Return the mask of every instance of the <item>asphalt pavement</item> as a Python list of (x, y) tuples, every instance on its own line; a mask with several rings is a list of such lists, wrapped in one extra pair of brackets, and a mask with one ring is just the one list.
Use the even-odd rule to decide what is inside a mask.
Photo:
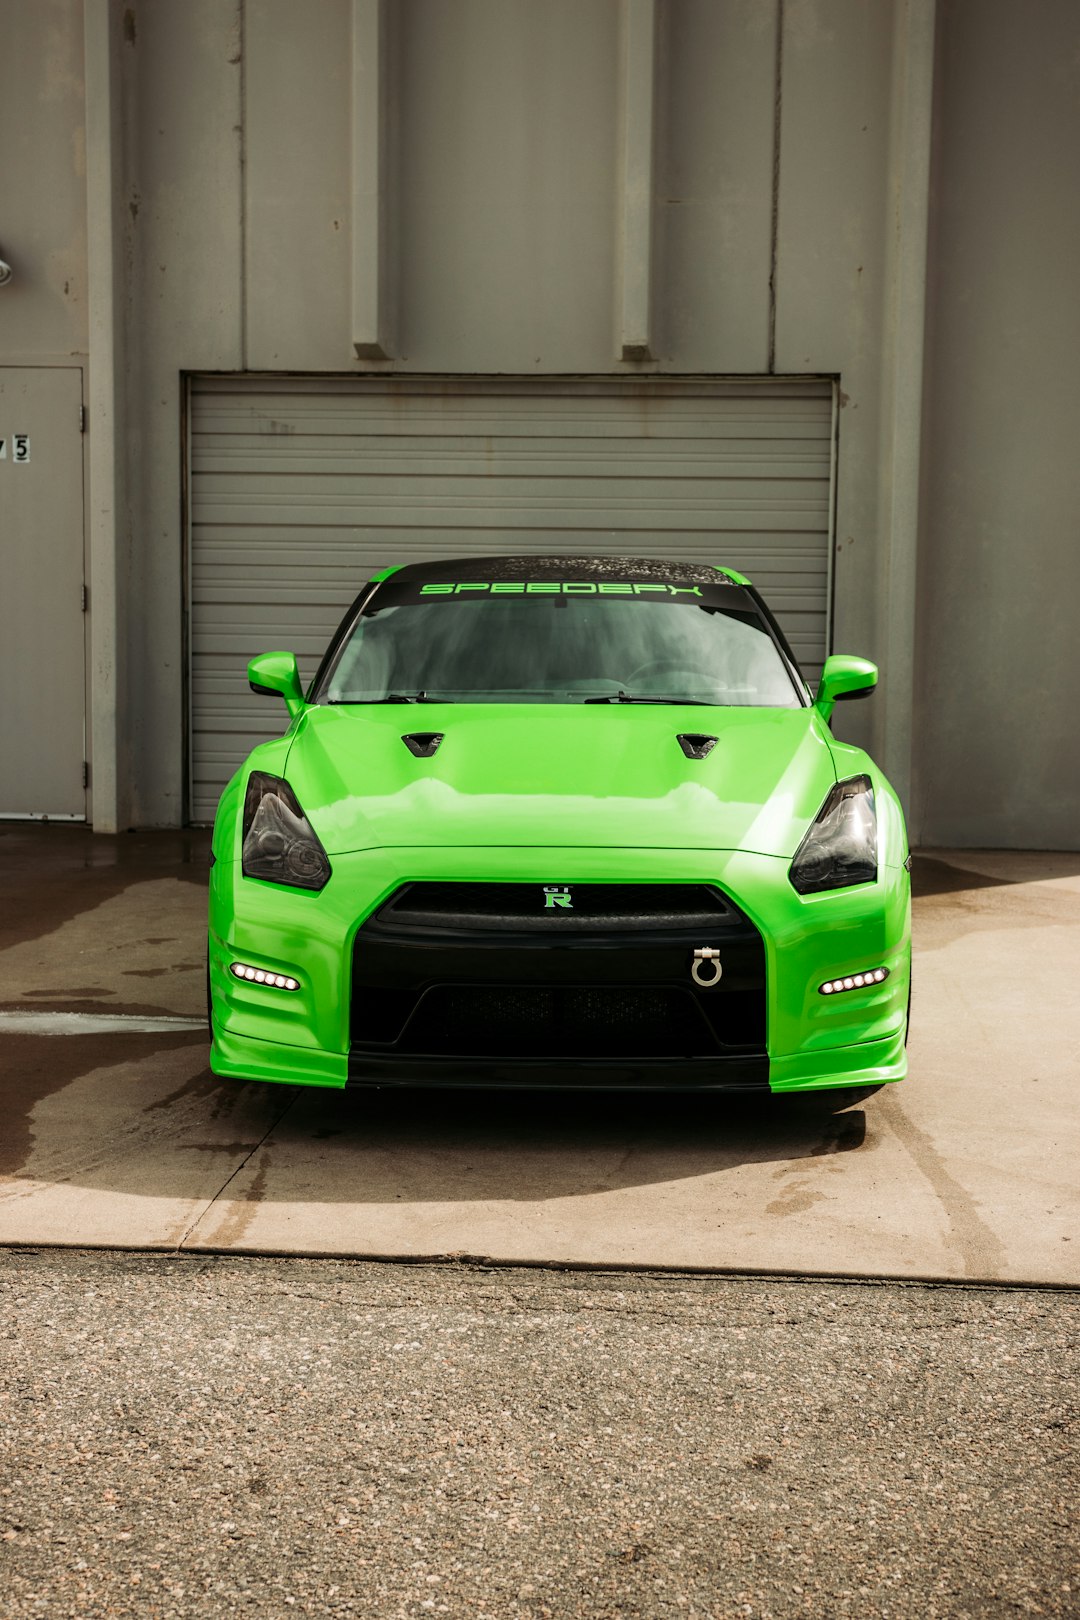
[(0, 1617), (70, 1617), (365, 1616), (365, 1620), (614, 1617), (783, 1620), (793, 1616), (992, 1620), (1080, 1613), (1077, 1510), (1078, 1297), (1070, 1292), (442, 1267), (346, 1261), (8, 1250), (0, 1259)]

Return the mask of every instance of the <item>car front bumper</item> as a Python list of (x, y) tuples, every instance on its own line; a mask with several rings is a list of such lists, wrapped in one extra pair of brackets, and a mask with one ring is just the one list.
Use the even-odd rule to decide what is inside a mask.
[[(409, 847), (332, 855), (333, 877), (318, 895), (243, 877), (239, 862), (219, 858), (211, 874), (210, 971), (213, 1007), (212, 1069), (221, 1076), (319, 1086), (370, 1085), (621, 1088), (785, 1092), (878, 1085), (904, 1078), (910, 947), (909, 879), (903, 867), (883, 867), (876, 883), (802, 898), (789, 885), (786, 860), (742, 853), (668, 850)], [(410, 882), (536, 884), (538, 897), (546, 884), (712, 884), (733, 901), (761, 937), (764, 1011), (762, 1036), (714, 1051), (631, 1053), (625, 1036), (616, 1056), (532, 1051), (527, 1040), (513, 1052), (459, 1049), (434, 1055), (407, 1049), (407, 1042), (364, 1040), (367, 1008), (377, 1011), (381, 993), (376, 983), (354, 992), (354, 964), (365, 957), (367, 933), (357, 936), (395, 891)], [(587, 942), (590, 950), (575, 957), (571, 945), (539, 957), (526, 941), (491, 952), (490, 981), (532, 988), (537, 976), (558, 986), (625, 979), (624, 992), (651, 994), (669, 969), (643, 957), (639, 944), (624, 934)], [(482, 981), (485, 972), (461, 952), (459, 973), (445, 944), (420, 941), (416, 948), (433, 952), (431, 977)], [(822, 982), (879, 968), (888, 969), (886, 980), (827, 997), (819, 992)], [(298, 981), (296, 992), (239, 980), (230, 971), (236, 961)], [(681, 982), (687, 980), (693, 956), (691, 937), (671, 938)]]

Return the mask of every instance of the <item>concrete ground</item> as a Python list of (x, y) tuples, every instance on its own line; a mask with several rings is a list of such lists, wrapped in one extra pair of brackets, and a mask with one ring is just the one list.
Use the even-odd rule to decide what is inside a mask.
[(915, 994), (910, 1080), (836, 1116), (805, 1117), (780, 1104), (751, 1111), (717, 1099), (631, 1098), (347, 1095), (220, 1082), (208, 1073), (203, 1007), (206, 834), (95, 836), (81, 828), (9, 825), (0, 829), (4, 907), (0, 919), (0, 1243), (386, 1257), (483, 1256), (501, 1261), (1080, 1284), (1080, 855), (925, 851), (915, 859)]

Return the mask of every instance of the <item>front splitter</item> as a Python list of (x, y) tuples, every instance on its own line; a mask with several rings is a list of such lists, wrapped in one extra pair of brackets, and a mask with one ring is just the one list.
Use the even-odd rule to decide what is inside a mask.
[(769, 1095), (769, 1059), (764, 1055), (741, 1055), (728, 1058), (628, 1061), (620, 1059), (582, 1061), (499, 1057), (409, 1057), (353, 1051), (348, 1058), (348, 1088), (443, 1087), (478, 1089), (641, 1091), (726, 1092)]

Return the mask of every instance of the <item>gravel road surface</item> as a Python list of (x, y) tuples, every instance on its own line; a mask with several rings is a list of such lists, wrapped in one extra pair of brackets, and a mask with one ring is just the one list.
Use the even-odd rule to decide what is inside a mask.
[(543, 1617), (979, 1617), (1080, 1614), (1076, 1447), (1080, 1312), (1074, 1292), (376, 1264), (352, 1261), (66, 1252), (0, 1253), (0, 1614), (7, 1620), (33, 1616), (186, 1616)]

